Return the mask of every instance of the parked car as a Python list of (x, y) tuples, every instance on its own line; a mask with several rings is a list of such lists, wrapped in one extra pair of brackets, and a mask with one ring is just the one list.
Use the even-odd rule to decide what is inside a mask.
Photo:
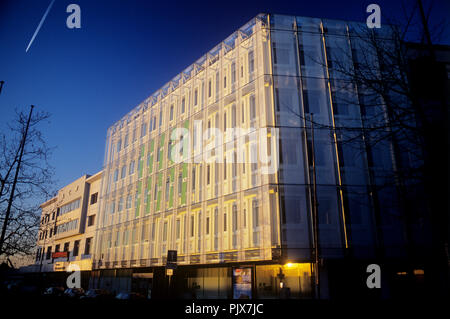
[(80, 288), (69, 288), (64, 291), (64, 296), (71, 298), (79, 298), (84, 295), (84, 289)]
[(117, 294), (115, 298), (117, 299), (124, 300), (141, 300), (145, 299), (145, 295), (144, 297), (142, 294), (134, 292), (122, 292), (118, 294)]
[(43, 294), (47, 296), (62, 296), (64, 292), (64, 288), (62, 287), (55, 286), (53, 287), (49, 287), (45, 290)]
[(111, 293), (109, 291), (102, 289), (89, 289), (84, 295), (79, 298), (86, 299), (109, 299), (113, 297)]

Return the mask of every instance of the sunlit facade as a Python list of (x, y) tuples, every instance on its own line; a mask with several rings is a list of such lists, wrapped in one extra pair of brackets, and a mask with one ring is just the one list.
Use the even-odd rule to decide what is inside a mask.
[[(162, 279), (168, 249), (178, 252), (178, 273), (187, 279), (188, 287), (195, 287), (197, 295), (204, 298), (237, 297), (233, 287), (237, 277), (251, 268), (251, 297), (276, 298), (286, 293), (299, 298), (313, 296), (315, 265), (312, 212), (314, 189), (317, 195), (320, 259), (342, 259), (350, 248), (355, 257), (374, 258), (380, 235), (395, 248), (402, 245), (400, 225), (395, 216), (395, 194), (387, 188), (371, 199), (367, 190), (371, 184), (383, 183), (385, 172), (392, 170), (393, 162), (388, 145), (381, 145), (367, 154), (362, 139), (350, 147), (339, 143), (340, 137), (333, 128), (337, 125), (361, 126), (369, 109), (364, 107), (361, 89), (351, 85), (344, 76), (333, 71), (331, 56), (345, 63), (355, 63), (361, 48), (352, 36), (352, 28), (363, 24), (311, 18), (260, 14), (190, 66), (108, 129), (100, 202), (100, 211), (95, 245), (93, 285), (125, 290), (139, 285), (135, 278)], [(383, 212), (393, 212), (376, 217), (373, 206), (374, 199)], [(181, 146), (180, 161), (173, 160), (175, 145)], [(173, 132), (177, 129), (187, 129), (189, 136), (182, 137)], [(207, 129), (218, 129), (223, 138), (219, 139)], [(313, 188), (313, 161), (317, 187)], [(311, 113), (315, 114), (312, 139)], [(375, 227), (376, 218), (382, 219), (379, 229)], [(354, 56), (353, 62), (342, 51)]]
[(42, 272), (66, 271), (70, 265), (74, 265), (72, 270), (90, 271), (92, 268), (92, 258), (96, 225), (98, 210), (98, 197), (101, 183), (102, 171), (92, 176), (85, 175), (68, 185), (59, 190), (56, 196), (41, 205), (42, 212), (37, 244), (37, 250), (34, 270)]

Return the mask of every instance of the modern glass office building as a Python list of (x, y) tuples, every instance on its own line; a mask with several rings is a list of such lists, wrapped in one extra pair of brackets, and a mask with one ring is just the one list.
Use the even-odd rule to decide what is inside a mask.
[(168, 283), (164, 270), (168, 250), (177, 250), (178, 258), (172, 284), (180, 294), (187, 292), (203, 298), (275, 298), (282, 297), (309, 298), (315, 295), (317, 265), (321, 270), (321, 296), (328, 296), (328, 278), (333, 276), (333, 263), (349, 255), (360, 260), (372, 260), (383, 246), (383, 256), (400, 256), (404, 242), (401, 220), (396, 209), (395, 187), (386, 186), (375, 193), (374, 185), (389, 185), (386, 181), (396, 162), (389, 144), (383, 141), (367, 153), (363, 138), (344, 144), (338, 126), (361, 127), (374, 111), (365, 105), (363, 89), (356, 87), (333, 67), (334, 60), (353, 67), (364, 49), (351, 32), (366, 25), (314, 18), (260, 14), (188, 67), (108, 129), (92, 277), (91, 286), (108, 287), (117, 291), (131, 289), (160, 293)]

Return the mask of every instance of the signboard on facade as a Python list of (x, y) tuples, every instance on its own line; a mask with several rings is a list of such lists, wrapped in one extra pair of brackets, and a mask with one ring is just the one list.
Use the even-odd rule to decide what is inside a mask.
[(239, 267), (233, 269), (233, 299), (252, 299), (252, 267)]
[(68, 253), (67, 251), (64, 251), (60, 252), (56, 252), (52, 253), (52, 258), (66, 258), (68, 257)]
[(65, 269), (65, 267), (64, 262), (55, 262), (54, 265), (54, 271), (64, 271)]

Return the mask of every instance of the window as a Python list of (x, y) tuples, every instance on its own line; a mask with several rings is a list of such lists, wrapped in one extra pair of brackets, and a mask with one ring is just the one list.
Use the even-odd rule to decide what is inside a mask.
[(121, 171), (121, 179), (125, 178), (126, 176), (126, 165), (123, 165)]
[(218, 100), (219, 96), (219, 91), (220, 85), (219, 80), (220, 82), (219, 72), (216, 72), (216, 100)]
[(193, 133), (193, 146), (194, 150), (196, 150), (197, 140), (197, 124), (196, 126), (194, 122)]
[(218, 224), (218, 208), (216, 207), (214, 211), (214, 236), (215, 234), (214, 243), (214, 250), (218, 250), (218, 231), (219, 233)]
[[(226, 88), (227, 82), (227, 78), (225, 74), (224, 79), (224, 88)], [(226, 72), (225, 70), (224, 72)]]
[(132, 195), (130, 193), (127, 197), (126, 208), (127, 209), (131, 208), (132, 199)]
[(123, 244), (124, 246), (128, 245), (129, 237), (129, 229), (127, 229), (124, 231), (123, 238)]
[(227, 178), (227, 166), (226, 157), (224, 157), (224, 180), (228, 179)]
[(156, 230), (156, 224), (157, 222), (156, 221), (152, 223), (151, 238), (152, 242), (153, 241), (155, 240)]
[(205, 232), (206, 230), (206, 235), (209, 235), (210, 219), (208, 216), (206, 219), (206, 228)]
[(170, 140), (169, 139), (168, 144), (167, 159), (170, 160), (171, 158), (172, 145), (172, 141)]
[(225, 212), (223, 216), (224, 217), (223, 222), (223, 230), (224, 232), (227, 231), (227, 215)]
[(211, 136), (211, 120), (208, 120), (207, 129), (207, 138), (210, 138)]
[(207, 183), (209, 186), (210, 182), (210, 166), (208, 163), (207, 168)]
[(181, 113), (184, 114), (185, 110), (185, 97), (182, 98), (181, 107)]
[(236, 65), (234, 61), (231, 65), (231, 84), (233, 85), (235, 83), (236, 79)]
[(166, 220), (163, 225), (163, 241), (167, 241), (167, 228), (168, 224)]
[(166, 183), (165, 198), (166, 202), (167, 201), (169, 200), (169, 196), (170, 182), (170, 178), (167, 178)]
[(253, 221), (253, 227), (258, 227), (259, 225), (259, 212), (258, 201), (259, 200), (255, 199), (252, 201), (252, 205)]
[(250, 120), (254, 120), (256, 117), (256, 113), (255, 96), (253, 95), (251, 95), (249, 100), (250, 108)]
[(233, 157), (232, 172), (233, 178), (236, 178), (237, 176), (237, 153), (235, 152), (233, 153)]
[(132, 244), (136, 244), (137, 242), (137, 228), (135, 225), (132, 230), (131, 242)]
[(198, 103), (198, 91), (197, 87), (194, 91), (194, 105), (196, 106)]
[(224, 113), (224, 131), (228, 130), (227, 129), (227, 115), (225, 111)]
[(117, 143), (117, 153), (119, 153), (121, 149), (121, 141), (120, 139)]
[(174, 111), (174, 106), (173, 103), (170, 107), (170, 121), (174, 120), (173, 119)]
[(58, 243), (55, 247), (55, 252), (59, 252), (60, 250), (60, 246)]
[(180, 141), (179, 142), (181, 146), (180, 145), (180, 150), (179, 155), (182, 157), (184, 157), (184, 137), (183, 134), (180, 138)]
[(137, 208), (139, 200), (139, 192), (136, 191), (135, 196), (135, 198), (134, 207)]
[(246, 209), (244, 209), (243, 212), (243, 227), (246, 228), (247, 226), (247, 216)]
[(115, 239), (114, 244), (115, 248), (116, 247), (120, 245), (120, 232), (118, 231), (117, 230)]
[(208, 97), (211, 97), (212, 93), (212, 85), (211, 78), (208, 82)]
[(162, 149), (159, 149), (157, 152), (157, 156), (156, 161), (159, 162), (160, 160), (160, 156), (162, 152)]
[(51, 258), (52, 248), (50, 245), (48, 248), (47, 246), (46, 260), (47, 258), (47, 260)]
[[(95, 221), (95, 215), (91, 215), (89, 216), (88, 217), (88, 226), (90, 226), (94, 225)], [(121, 199), (122, 201), (122, 198)], [(119, 206), (120, 208), (120, 205)]]
[(84, 255), (85, 253), (85, 255), (89, 255), (90, 254), (90, 250), (91, 246), (92, 237), (90, 238), (86, 238), (85, 247)]
[(195, 227), (194, 229), (195, 225), (195, 219), (194, 215), (191, 215), (191, 237), (194, 237), (195, 229), (194, 231)]
[(195, 191), (196, 182), (195, 178), (196, 180), (196, 169), (194, 166), (192, 169), (192, 190)]
[(98, 192), (97, 192), (93, 194), (92, 193), (90, 203), (91, 205), (97, 203), (98, 199)]
[(237, 205), (235, 204), (233, 204), (232, 211), (232, 229), (233, 231), (237, 231)]
[(71, 202), (64, 205), (59, 208), (59, 212), (58, 216), (61, 215), (65, 214), (69, 212), (79, 208), (80, 206), (80, 199), (78, 199), (76, 200)]
[(177, 219), (176, 222), (176, 239), (180, 239), (181, 228), (180, 227), (180, 219)]
[(252, 51), (251, 50), (248, 54), (249, 70), (249, 72), (250, 74), (254, 72), (254, 52)]
[(252, 209), (253, 229), (253, 245), (256, 246), (259, 244), (260, 240), (260, 231), (258, 231), (259, 223), (259, 212), (258, 201), (257, 199), (253, 199), (252, 204)]
[(141, 138), (145, 136), (147, 131), (147, 124), (144, 122), (141, 127)]
[(74, 242), (74, 246), (72, 255), (74, 256), (78, 256), (79, 252), (79, 246), (80, 242), (81, 241), (77, 240)]
[(117, 168), (114, 172), (114, 182), (117, 182), (118, 178), (118, 170)]
[(63, 244), (65, 245), (64, 246), (63, 250), (64, 252), (68, 252), (69, 250), (69, 244), (71, 243), (67, 242)]
[(129, 175), (130, 175), (134, 174), (135, 162), (134, 160), (130, 162), (129, 169)]
[(182, 190), (182, 173), (180, 173), (178, 177), (178, 192), (179, 196), (181, 196)]

